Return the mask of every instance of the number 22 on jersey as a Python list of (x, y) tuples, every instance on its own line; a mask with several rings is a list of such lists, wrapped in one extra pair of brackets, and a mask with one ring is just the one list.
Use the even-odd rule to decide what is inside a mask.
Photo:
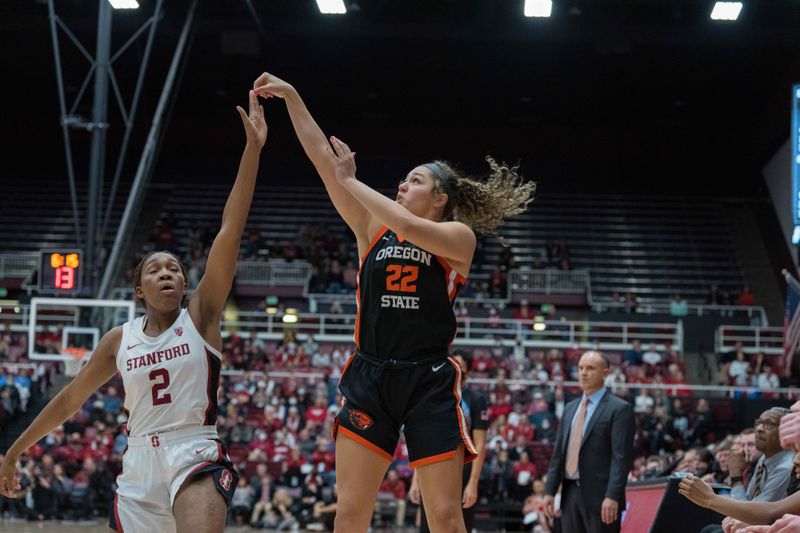
[(419, 267), (411, 265), (403, 265), (391, 264), (386, 267), (387, 276), (386, 279), (386, 291), (407, 292), (416, 293), (416, 285), (415, 283), (418, 278), (419, 272)]

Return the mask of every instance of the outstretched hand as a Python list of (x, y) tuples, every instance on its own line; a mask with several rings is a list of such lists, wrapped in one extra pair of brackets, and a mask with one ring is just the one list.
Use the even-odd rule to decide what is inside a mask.
[(16, 469), (16, 459), (9, 457), (5, 457), (0, 465), (0, 495), (10, 498), (16, 498), (16, 491), (20, 490), (21, 486), (19, 481), (20, 477)]
[(258, 102), (256, 92), (251, 90), (249, 93), (249, 112), (246, 113), (239, 105), (236, 108), (241, 117), (245, 130), (248, 143), (258, 147), (261, 150), (266, 140), (268, 128), (265, 120), (263, 107)]
[(708, 508), (714, 495), (714, 491), (710, 485), (701, 479), (693, 475), (690, 475), (681, 480), (679, 487), (679, 493), (687, 498), (694, 503), (702, 507)]
[(271, 74), (264, 72), (254, 81), (253, 89), (257, 95), (267, 98), (274, 96), (281, 98), (285, 98), (295, 90), (290, 84)]
[(336, 178), (340, 183), (348, 179), (355, 179), (356, 171), (355, 157), (356, 153), (351, 151), (347, 144), (333, 136), (329, 139), (332, 147), (328, 146), (327, 150), (334, 162)]

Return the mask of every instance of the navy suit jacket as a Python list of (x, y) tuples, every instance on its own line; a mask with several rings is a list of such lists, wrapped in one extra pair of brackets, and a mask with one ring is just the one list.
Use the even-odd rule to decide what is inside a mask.
[[(620, 514), (625, 507), (625, 489), (628, 475), (632, 466), (635, 423), (632, 406), (627, 402), (607, 391), (600, 400), (590, 420), (583, 436), (579, 456), (579, 469), (580, 487), (584, 502), (587, 508), (599, 510), (604, 498), (608, 497), (618, 502)], [(547, 483), (545, 490), (547, 494), (554, 495), (561, 484), (564, 473), (569, 436), (572, 422), (582, 399), (582, 395), (567, 404), (558, 430), (553, 454), (549, 466)]]

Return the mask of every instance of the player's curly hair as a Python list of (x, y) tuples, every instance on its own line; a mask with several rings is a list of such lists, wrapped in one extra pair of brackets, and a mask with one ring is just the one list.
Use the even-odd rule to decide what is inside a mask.
[(448, 193), (448, 199), (444, 212), (444, 220), (456, 220), (465, 224), (478, 233), (484, 235), (496, 235), (505, 246), (506, 241), (496, 232), (506, 219), (525, 211), (528, 205), (533, 199), (536, 188), (535, 182), (525, 182), (518, 172), (520, 165), (510, 166), (504, 163), (498, 164), (491, 156), (487, 156), (486, 160), (490, 168), (490, 173), (487, 179), (483, 181), (468, 177), (447, 162), (438, 160), (434, 162), (446, 173), (448, 185), (432, 172), (436, 183), (435, 189), (436, 193)]
[[(134, 289), (141, 285), (142, 271), (144, 265), (149, 258), (156, 254), (161, 253), (167, 254), (173, 257), (177, 262), (180, 268), (185, 281), (188, 283), (188, 278), (186, 270), (183, 263), (179, 257), (170, 251), (164, 250), (155, 250), (146, 254), (136, 266), (133, 275)], [(137, 301), (145, 307), (146, 309), (147, 307), (145, 300), (136, 296)], [(181, 302), (181, 306), (186, 305), (187, 295), (184, 295)]]

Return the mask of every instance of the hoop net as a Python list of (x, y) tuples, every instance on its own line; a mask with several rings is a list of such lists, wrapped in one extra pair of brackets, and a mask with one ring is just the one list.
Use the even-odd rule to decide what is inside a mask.
[(66, 376), (73, 377), (77, 374), (83, 364), (90, 354), (89, 350), (79, 347), (66, 347), (61, 349), (60, 354), (67, 356), (71, 356), (67, 359), (64, 359), (64, 372)]

